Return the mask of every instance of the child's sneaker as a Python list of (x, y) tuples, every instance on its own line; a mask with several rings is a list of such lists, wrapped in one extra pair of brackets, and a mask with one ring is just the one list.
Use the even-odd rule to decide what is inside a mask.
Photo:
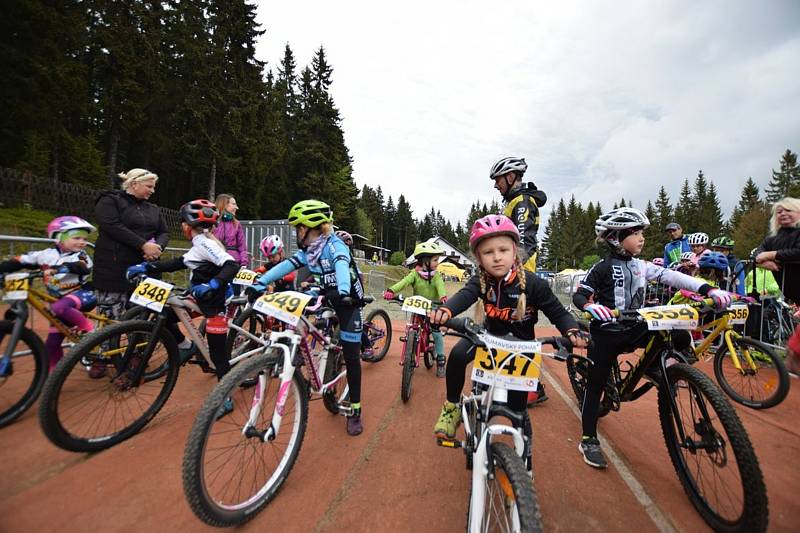
[(434, 434), (440, 437), (443, 437), (451, 439), (455, 438), (456, 430), (461, 421), (461, 412), (457, 403), (445, 402), (440, 415), (434, 427)]
[(353, 414), (346, 417), (347, 419), (347, 431), (348, 435), (353, 436), (357, 436), (363, 432), (363, 425), (361, 419), (361, 408), (357, 408), (353, 410)]
[(231, 397), (226, 397), (225, 399), (218, 409), (215, 418), (218, 420), (222, 418), (234, 410), (234, 406)]
[(587, 464), (596, 468), (607, 468), (607, 462), (601, 449), (599, 441), (596, 437), (589, 437), (583, 436), (580, 442), (578, 448)]
[(527, 399), (527, 407), (532, 407), (547, 401), (549, 397), (547, 396), (544, 385), (541, 381), (538, 385), (537, 391), (529, 391)]

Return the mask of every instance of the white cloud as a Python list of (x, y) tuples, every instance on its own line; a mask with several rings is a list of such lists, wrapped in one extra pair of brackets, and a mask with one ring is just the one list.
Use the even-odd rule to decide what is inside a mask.
[(404, 193), (419, 217), (433, 206), (453, 221), (463, 218), (474, 199), (488, 202), (497, 197), (487, 173), (494, 160), (509, 154), (525, 156), (530, 166), (529, 175), (551, 198), (548, 208), (573, 194), (582, 202), (599, 201), (607, 208), (622, 196), (643, 207), (664, 184), (674, 201), (683, 178), (693, 180), (700, 168), (716, 184), (726, 213), (736, 204), (742, 184), (751, 175), (763, 189), (785, 148), (800, 150), (800, 124), (796, 118), (800, 84), (795, 62), (800, 55), (800, 2), (559, 2), (505, 2), (496, 6), (481, 2), (310, 2), (294, 3), (259, 2), (259, 21), (267, 31), (259, 44), (259, 56), (276, 68), (288, 41), (300, 65), (308, 64), (316, 48), (323, 44), (334, 69), (332, 92), (342, 115), (346, 141), (354, 159), (354, 175), (358, 185), (380, 186), (395, 199)]

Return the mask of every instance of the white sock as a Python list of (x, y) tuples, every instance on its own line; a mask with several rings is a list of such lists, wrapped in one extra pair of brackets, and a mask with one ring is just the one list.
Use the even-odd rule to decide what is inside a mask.
[(178, 344), (179, 349), (186, 349), (190, 348), (192, 343), (190, 339), (186, 338), (183, 339), (185, 340)]

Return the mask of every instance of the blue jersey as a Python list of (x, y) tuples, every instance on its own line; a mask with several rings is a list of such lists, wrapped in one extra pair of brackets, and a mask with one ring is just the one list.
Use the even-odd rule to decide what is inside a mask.
[(267, 285), (280, 279), (287, 274), (303, 266), (307, 266), (324, 293), (335, 289), (339, 294), (363, 298), (364, 293), (362, 284), (348, 247), (342, 240), (333, 234), (326, 237), (320, 237), (327, 239), (316, 265), (309, 265), (306, 251), (302, 250), (297, 252), (290, 258), (284, 260), (259, 278), (258, 284)]
[(681, 259), (681, 254), (684, 252), (691, 252), (687, 236), (683, 236), (679, 239), (673, 240), (665, 245), (663, 259), (665, 268), (667, 268), (674, 263), (679, 263)]

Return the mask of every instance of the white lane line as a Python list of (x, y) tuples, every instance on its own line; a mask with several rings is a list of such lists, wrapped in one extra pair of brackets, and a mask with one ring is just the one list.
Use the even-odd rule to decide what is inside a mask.
[[(673, 533), (677, 531), (667, 516), (650, 497), (642, 485), (620, 457), (609, 441), (598, 431), (598, 436), (606, 456), (618, 471), (623, 480), (661, 533)], [(581, 421), (581, 414), (575, 401), (564, 390), (554, 375), (542, 367), (542, 372), (547, 379), (546, 384), (555, 390), (577, 418)]]

